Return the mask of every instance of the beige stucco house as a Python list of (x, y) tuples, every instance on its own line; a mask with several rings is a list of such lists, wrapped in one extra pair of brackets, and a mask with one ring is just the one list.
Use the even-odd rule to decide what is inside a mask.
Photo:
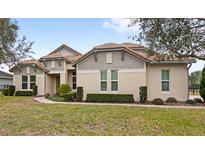
[(150, 53), (145, 47), (131, 43), (124, 43), (120, 44), (112, 43), (108, 43), (101, 45), (95, 47), (84, 55), (82, 55), (75, 50), (65, 45), (61, 46), (46, 56), (42, 57), (38, 60), (34, 60), (34, 59), (26, 61), (10, 69), (14, 75), (13, 85), (14, 84), (17, 90), (30, 90), (33, 84), (38, 85), (38, 95), (43, 95), (46, 93), (55, 94), (57, 87), (63, 83), (69, 83), (73, 90), (75, 90), (77, 86), (82, 86), (84, 90), (84, 95), (83, 99), (85, 100), (88, 93), (99, 93), (128, 94), (133, 94), (136, 101), (139, 101), (139, 86), (147, 86), (148, 90), (148, 101), (159, 97), (163, 99), (170, 97), (174, 97), (178, 100), (183, 101), (188, 99), (188, 69), (195, 60), (193, 59), (181, 59), (174, 57), (170, 58), (169, 56), (158, 56), (155, 52)]

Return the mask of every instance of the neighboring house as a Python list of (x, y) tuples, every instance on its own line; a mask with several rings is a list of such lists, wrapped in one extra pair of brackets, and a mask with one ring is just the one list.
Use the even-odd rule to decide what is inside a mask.
[(0, 71), (0, 89), (3, 89), (8, 88), (9, 85), (13, 85), (13, 78), (12, 74), (7, 73), (2, 71)]
[(77, 86), (82, 86), (84, 90), (84, 94), (83, 98), (85, 101), (87, 93), (100, 93), (129, 94), (133, 94), (136, 101), (139, 100), (139, 86), (147, 86), (148, 90), (148, 101), (158, 97), (164, 99), (170, 97), (174, 97), (178, 100), (183, 101), (188, 99), (188, 68), (192, 62), (197, 62), (193, 59), (179, 59), (175, 57), (170, 58), (169, 56), (160, 56), (155, 53), (151, 53), (144, 47), (136, 44), (130, 43), (114, 44), (116, 43), (109, 43), (101, 45), (95, 47), (90, 51), (82, 56), (80, 53), (65, 45), (61, 46), (46, 56), (42, 57), (38, 60), (33, 59), (25, 61), (22, 63), (10, 69), (10, 70), (14, 75), (14, 84), (17, 90), (31, 90), (33, 85), (38, 85), (38, 95), (44, 95), (45, 93), (56, 94), (56, 89), (60, 84), (65, 83), (69, 84), (74, 91)]
[(18, 65), (11, 68), (10, 71), (13, 72), (14, 80), (13, 82), (16, 87), (16, 90), (32, 90), (33, 85), (37, 85), (38, 87), (38, 95), (44, 95), (45, 93), (54, 94), (56, 93), (57, 87), (61, 84), (66, 83), (70, 85), (73, 90), (77, 89), (76, 88), (76, 74), (75, 69), (76, 68), (72, 67), (72, 64), (75, 60), (81, 56), (81, 54), (75, 50), (71, 48), (66, 45), (61, 45), (61, 46), (45, 56), (40, 58), (39, 60), (31, 59), (32, 60), (27, 60)]

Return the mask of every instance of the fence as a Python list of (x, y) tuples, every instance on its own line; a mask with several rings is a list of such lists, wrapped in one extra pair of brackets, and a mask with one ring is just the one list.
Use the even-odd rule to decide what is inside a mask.
[(189, 89), (190, 94), (197, 95), (195, 94), (199, 94), (200, 85), (191, 85), (190, 84)]
[(7, 89), (9, 89), (7, 88), (11, 85), (0, 85), (0, 90)]

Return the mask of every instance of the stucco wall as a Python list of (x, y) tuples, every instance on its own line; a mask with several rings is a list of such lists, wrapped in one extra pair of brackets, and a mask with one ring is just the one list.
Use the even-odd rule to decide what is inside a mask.
[[(151, 65), (147, 65), (147, 77), (148, 95), (148, 100), (151, 100), (157, 97), (159, 97), (165, 100), (169, 97), (175, 97), (177, 100), (182, 101), (186, 101), (184, 100), (188, 99), (188, 85), (187, 66), (184, 64), (160, 64), (155, 64)], [(161, 90), (161, 70), (163, 70), (164, 69), (169, 69), (170, 71), (170, 92), (168, 93), (163, 93)]]
[(122, 58), (121, 51), (114, 51), (116, 52), (112, 52), (112, 63), (110, 64), (106, 63), (106, 52), (102, 52), (96, 53), (97, 58), (97, 62), (95, 62), (94, 56), (93, 54), (91, 55), (80, 63), (78, 65), (78, 69), (81, 70), (88, 70), (105, 69), (130, 69), (143, 68), (144, 66), (144, 62), (141, 61), (126, 53), (124, 53), (124, 59), (122, 62)]
[[(47, 60), (46, 63), (46, 69), (53, 71), (60, 71), (64, 70), (65, 66), (65, 61), (64, 60), (60, 60), (60, 64), (62, 65), (59, 65), (59, 61), (54, 59), (55, 60)], [(51, 68), (51, 61), (55, 61), (55, 68)]]

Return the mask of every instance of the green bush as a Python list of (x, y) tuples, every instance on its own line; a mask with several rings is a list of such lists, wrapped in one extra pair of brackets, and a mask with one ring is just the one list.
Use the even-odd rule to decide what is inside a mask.
[(188, 99), (188, 101), (187, 99), (185, 103), (188, 104), (195, 104), (195, 101), (191, 99)]
[(177, 99), (173, 97), (169, 97), (168, 99), (167, 97), (166, 103), (177, 103)]
[(76, 100), (78, 101), (82, 101), (83, 97), (83, 87), (77, 87)]
[(10, 85), (8, 89), (8, 94), (9, 96), (13, 96), (15, 92), (15, 86), (11, 85)]
[(60, 96), (51, 96), (53, 97), (48, 97), (48, 99), (53, 101), (60, 102), (64, 102), (64, 97)]
[(33, 94), (35, 97), (38, 93), (38, 87), (39, 86), (35, 85), (33, 87)]
[(147, 87), (146, 86), (142, 86), (140, 87), (139, 88), (140, 92), (139, 93), (140, 97), (140, 101), (141, 103), (145, 103), (147, 100)]
[(164, 105), (164, 101), (160, 98), (155, 98), (152, 102), (153, 104), (158, 105)]
[(194, 98), (194, 102), (199, 103), (203, 103), (202, 99), (198, 98)]
[(71, 89), (69, 85), (67, 84), (61, 84), (59, 88), (58, 86), (57, 93), (59, 96), (63, 96), (64, 94), (72, 92), (71, 91)]
[(72, 92), (74, 96), (74, 99), (76, 99), (77, 92)]
[(200, 83), (200, 95), (203, 99), (204, 103), (205, 101), (205, 65), (202, 72), (202, 75)]
[(71, 93), (66, 94), (62, 97), (64, 97), (64, 101), (67, 101), (65, 102), (70, 101), (74, 101), (74, 93), (71, 92)]
[(50, 94), (48, 93), (46, 93), (44, 97), (46, 98), (50, 97)]
[(2, 95), (7, 96), (8, 96), (9, 92), (9, 90), (7, 89), (3, 89), (2, 91)]
[(32, 96), (33, 95), (33, 91), (16, 91), (15, 95), (18, 96)]
[(133, 103), (134, 101), (133, 95), (131, 94), (87, 94), (87, 96), (86, 101), (89, 102), (103, 102), (118, 103)]

